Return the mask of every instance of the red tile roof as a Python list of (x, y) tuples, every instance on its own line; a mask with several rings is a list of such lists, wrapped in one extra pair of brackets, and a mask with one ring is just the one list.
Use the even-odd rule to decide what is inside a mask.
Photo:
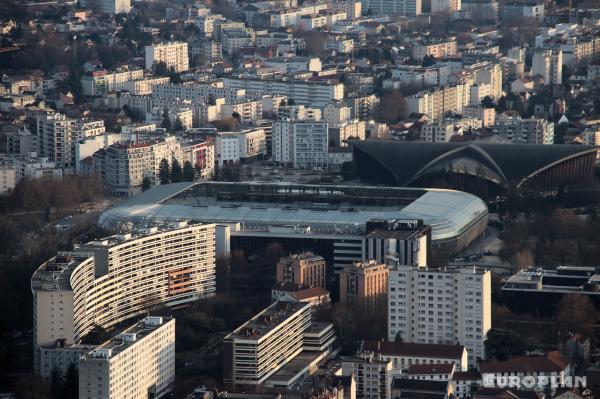
[(374, 341), (367, 341), (364, 345), (364, 350), (376, 352), (383, 355), (394, 356), (430, 357), (431, 358), (457, 359), (461, 359), (464, 351), (464, 346), (458, 345), (434, 344), (427, 344), (400, 342)]
[(444, 364), (419, 364), (411, 365), (406, 372), (410, 375), (423, 374), (451, 374), (454, 368), (454, 363)]
[(482, 373), (492, 373), (515, 372), (529, 373), (534, 372), (559, 372), (565, 369), (569, 364), (568, 360), (557, 351), (548, 353), (546, 356), (523, 356), (511, 358), (505, 361), (490, 360), (481, 363), (479, 368)]
[(481, 373), (478, 371), (474, 370), (470, 370), (468, 371), (455, 371), (453, 374), (452, 380), (457, 381), (470, 381), (481, 380), (482, 378)]

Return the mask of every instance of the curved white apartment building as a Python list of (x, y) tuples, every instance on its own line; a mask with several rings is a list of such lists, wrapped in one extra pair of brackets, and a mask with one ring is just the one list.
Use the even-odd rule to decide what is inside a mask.
[(75, 344), (96, 325), (109, 328), (120, 322), (142, 313), (151, 305), (160, 304), (174, 306), (214, 295), (215, 291), (215, 224), (188, 225), (180, 223), (166, 228), (152, 228), (130, 234), (117, 235), (75, 246), (72, 252), (61, 252), (40, 266), (32, 277), (33, 309), (33, 329), (35, 352), (35, 366), (38, 371), (38, 352), (42, 347), (53, 345), (59, 340), (64, 340), (65, 345)]

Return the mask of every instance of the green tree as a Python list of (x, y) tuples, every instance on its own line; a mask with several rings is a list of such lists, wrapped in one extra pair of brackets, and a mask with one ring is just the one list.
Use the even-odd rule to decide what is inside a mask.
[(164, 108), (162, 118), (161, 124), (161, 127), (167, 130), (167, 131), (171, 130), (171, 121), (168, 112), (168, 110), (165, 106), (165, 110)]
[(427, 55), (423, 58), (421, 66), (424, 67), (428, 67), (436, 64), (436, 58), (432, 55)]
[(146, 176), (146, 177), (143, 178), (142, 183), (142, 191), (146, 191), (152, 187), (152, 182), (150, 178)]
[(485, 346), (486, 358), (494, 358), (500, 361), (504, 361), (510, 357), (523, 355), (525, 354), (526, 346), (524, 339), (518, 334), (512, 331), (497, 329), (492, 329), (488, 331), (487, 338), (484, 343)]
[(183, 180), (187, 182), (191, 182), (194, 181), (195, 177), (195, 170), (190, 161), (188, 160), (187, 159), (184, 163), (183, 168)]
[(71, 363), (65, 374), (64, 379), (61, 398), (66, 399), (77, 399), (79, 396), (78, 382), (79, 382), (78, 370), (74, 363)]
[(184, 128), (181, 121), (179, 117), (177, 117), (174, 124), (173, 129), (174, 131), (179, 132), (184, 130)]
[(171, 167), (171, 182), (176, 183), (183, 181), (183, 172), (180, 164), (177, 159), (173, 159)]
[(159, 167), (159, 180), (161, 185), (168, 184), (170, 181), (170, 171), (169, 164), (167, 160), (163, 158), (160, 162)]
[(493, 99), (489, 96), (486, 96), (482, 99), (481, 104), (484, 109), (485, 108), (494, 108), (495, 106)]
[(163, 76), (169, 76), (170, 74), (169, 67), (168, 69), (167, 64), (163, 61), (159, 61), (161, 62), (155, 62), (152, 66), (152, 70), (156, 75)]

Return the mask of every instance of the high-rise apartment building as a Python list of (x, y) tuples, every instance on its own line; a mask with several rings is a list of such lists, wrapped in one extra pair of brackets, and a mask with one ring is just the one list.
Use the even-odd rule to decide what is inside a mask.
[(155, 63), (164, 62), (169, 69), (173, 68), (175, 72), (181, 72), (189, 69), (189, 65), (188, 44), (184, 42), (175, 42), (171, 43), (161, 43), (145, 47), (145, 68), (150, 71)]
[(484, 343), (487, 333), (491, 328), (491, 272), (473, 267), (466, 267), (452, 270), (405, 266), (398, 264), (390, 269), (388, 288), (388, 340), (393, 341), (399, 340), (406, 342), (446, 344), (460, 344), (467, 348), (470, 365), (474, 365), (480, 360), (485, 358)]
[(124, 13), (124, 14), (128, 14), (131, 10), (131, 0), (82, 0), (81, 5), (85, 8), (89, 9), (94, 12), (98, 12), (113, 15)]
[(147, 317), (91, 351), (81, 358), (79, 362), (79, 399), (86, 399), (155, 398), (159, 398), (172, 391), (175, 378), (175, 319), (164, 319), (160, 317)]
[(157, 184), (159, 179), (160, 161), (166, 159), (170, 166), (175, 159), (182, 165), (188, 161), (199, 170), (200, 176), (204, 178), (212, 176), (214, 172), (214, 144), (206, 142), (184, 142), (173, 136), (168, 136), (163, 139), (139, 142), (127, 142), (115, 143), (94, 154), (94, 171), (102, 177), (113, 193), (123, 196), (131, 196), (141, 191), (144, 178), (149, 178), (152, 184)]
[(326, 167), (328, 163), (328, 149), (329, 139), (327, 122), (290, 120), (282, 121), (277, 120), (273, 126), (273, 146), (272, 151), (276, 162), (293, 165), (296, 168), (309, 168)]
[(10, 159), (6, 158), (0, 158), (0, 194), (3, 194), (14, 188), (16, 184), (16, 174), (14, 162)]
[(362, 9), (377, 15), (382, 14), (401, 14), (407, 16), (417, 16), (421, 15), (422, 9), (422, 0), (362, 0)]
[(539, 50), (534, 52), (532, 62), (531, 75), (534, 76), (539, 75), (543, 77), (545, 84), (552, 85), (558, 85), (562, 84), (562, 78), (563, 58), (562, 50)]
[(303, 252), (298, 254), (293, 254), (281, 258), (278, 262), (276, 267), (277, 279), (277, 283), (290, 283), (305, 286), (326, 288), (326, 263), (322, 256), (316, 255), (311, 252)]
[(64, 114), (52, 112), (49, 112), (36, 116), (37, 133), (40, 153), (39, 155), (47, 158), (55, 162), (57, 166), (69, 168), (75, 164), (74, 143), (78, 138), (77, 120), (67, 118)]
[(351, 358), (342, 358), (342, 374), (346, 376), (353, 375), (356, 379), (356, 398), (363, 399), (391, 399), (391, 386), (393, 375), (393, 364), (391, 360), (384, 360), (379, 358), (372, 352), (362, 352)]
[(242, 160), (264, 156), (266, 153), (266, 138), (264, 129), (249, 129), (239, 132), (218, 132), (215, 139), (215, 157), (218, 166), (235, 163)]
[(261, 384), (302, 351), (305, 332), (311, 327), (311, 304), (306, 302), (275, 302), (224, 338), (223, 343), (223, 376), (224, 384), (231, 386), (242, 385), (248, 385), (252, 386)]
[(368, 261), (355, 262), (345, 267), (340, 274), (340, 302), (344, 304), (350, 304), (354, 303), (363, 305), (369, 309), (375, 309), (385, 303), (388, 289), (388, 278), (389, 270), (387, 265), (378, 263), (372, 259)]
[(35, 370), (39, 373), (39, 347), (53, 345), (59, 340), (63, 340), (65, 345), (77, 343), (96, 325), (108, 328), (144, 312), (151, 306), (158, 304), (176, 306), (214, 295), (215, 291), (215, 226), (211, 224), (186, 226), (184, 223), (168, 226), (162, 230), (151, 228), (137, 233), (117, 235), (75, 246), (73, 251), (60, 253), (40, 266), (33, 275), (31, 282), (33, 297), (33, 335), (35, 351)]
[(554, 123), (541, 118), (539, 119), (534, 117), (523, 119), (518, 116), (507, 116), (503, 115), (497, 119), (493, 128), (493, 132), (502, 136), (514, 143), (521, 144), (554, 144)]

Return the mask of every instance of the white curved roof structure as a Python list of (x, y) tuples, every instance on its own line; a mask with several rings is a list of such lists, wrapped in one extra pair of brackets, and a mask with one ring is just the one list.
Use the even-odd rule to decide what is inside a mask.
[(116, 229), (120, 224), (149, 225), (180, 220), (190, 220), (207, 223), (241, 223), (241, 229), (246, 231), (261, 230), (279, 226), (309, 227), (312, 234), (364, 234), (366, 222), (371, 219), (422, 219), (424, 223), (432, 226), (432, 238), (434, 242), (456, 238), (476, 224), (487, 218), (488, 210), (484, 202), (474, 195), (454, 190), (393, 188), (385, 187), (304, 185), (290, 183), (242, 183), (200, 182), (196, 183), (181, 183), (159, 186), (138, 195), (103, 213), (100, 218), (100, 224), (107, 229)]

